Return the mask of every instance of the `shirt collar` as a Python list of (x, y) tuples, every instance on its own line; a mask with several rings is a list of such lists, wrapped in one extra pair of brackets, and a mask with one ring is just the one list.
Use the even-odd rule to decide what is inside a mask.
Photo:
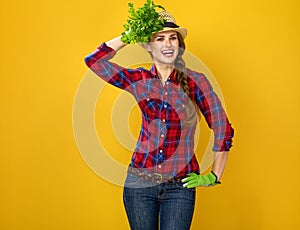
[[(151, 74), (157, 78), (159, 78), (157, 74), (157, 70), (155, 64), (153, 64), (150, 70)], [(175, 83), (176, 82), (175, 77), (175, 68), (174, 68), (170, 75), (168, 80)]]

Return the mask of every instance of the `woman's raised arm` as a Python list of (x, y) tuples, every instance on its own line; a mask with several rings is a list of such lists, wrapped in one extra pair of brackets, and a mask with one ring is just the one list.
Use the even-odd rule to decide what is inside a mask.
[(126, 45), (125, 43), (121, 41), (121, 36), (119, 36), (115, 38), (107, 42), (106, 41), (107, 46), (108, 46), (115, 50), (116, 51), (120, 50), (122, 48)]

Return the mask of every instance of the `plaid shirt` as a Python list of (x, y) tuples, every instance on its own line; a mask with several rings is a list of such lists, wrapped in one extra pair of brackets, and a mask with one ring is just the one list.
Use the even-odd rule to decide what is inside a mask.
[(131, 93), (137, 101), (142, 114), (142, 126), (133, 156), (131, 162), (131, 167), (146, 169), (152, 172), (174, 176), (183, 176), (189, 173), (194, 172), (199, 173), (199, 166), (194, 153), (194, 136), (196, 127), (196, 123), (191, 125), (186, 125), (187, 114), (186, 109), (190, 99), (195, 102), (204, 116), (208, 125), (214, 131), (214, 144), (213, 151), (228, 151), (232, 145), (233, 130), (222, 107), (221, 103), (208, 80), (204, 75), (191, 70), (187, 69), (189, 90), (188, 96), (180, 90), (179, 85), (174, 76), (175, 69), (163, 85), (160, 79), (157, 75), (155, 66), (152, 67), (150, 71), (143, 68), (131, 69), (125, 68), (109, 61), (117, 53), (103, 42), (97, 50), (85, 58), (85, 62), (90, 69), (108, 83), (125, 90)]

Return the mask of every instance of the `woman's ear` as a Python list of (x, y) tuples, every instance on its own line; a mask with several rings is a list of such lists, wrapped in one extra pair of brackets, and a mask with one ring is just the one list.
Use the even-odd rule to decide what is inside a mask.
[(151, 52), (151, 48), (149, 44), (150, 43), (142, 43), (141, 46), (145, 49), (147, 50), (145, 51)]

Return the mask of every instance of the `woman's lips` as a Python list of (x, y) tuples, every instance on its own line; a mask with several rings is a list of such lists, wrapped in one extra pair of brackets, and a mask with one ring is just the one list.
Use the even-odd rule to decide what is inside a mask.
[(163, 49), (162, 54), (167, 57), (172, 57), (174, 53), (174, 50), (168, 49), (169, 50), (164, 50)]

